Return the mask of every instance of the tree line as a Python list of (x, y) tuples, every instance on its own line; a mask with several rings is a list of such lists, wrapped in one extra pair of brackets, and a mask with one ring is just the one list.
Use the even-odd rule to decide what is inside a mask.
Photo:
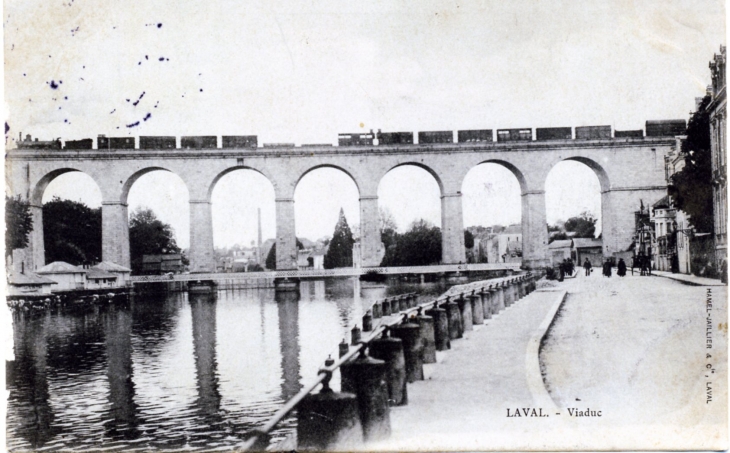
[[(45, 262), (63, 261), (75, 265), (90, 265), (100, 262), (102, 258), (102, 225), (101, 208), (91, 208), (83, 203), (55, 197), (50, 201), (42, 205)], [(182, 252), (176, 241), (172, 227), (158, 219), (150, 208), (139, 208), (130, 215), (129, 226), (130, 256), (133, 273), (139, 273), (142, 269), (142, 257), (147, 254), (181, 254)], [(28, 247), (30, 233), (34, 227), (29, 204), (18, 197), (5, 196), (6, 207), (6, 253), (11, 256), (12, 250)], [(188, 261), (183, 257), (184, 265)]]

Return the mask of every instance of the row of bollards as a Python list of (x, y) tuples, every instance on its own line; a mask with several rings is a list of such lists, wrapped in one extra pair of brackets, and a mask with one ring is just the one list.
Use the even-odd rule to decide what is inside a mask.
[[(383, 440), (390, 436), (390, 406), (408, 405), (407, 384), (424, 379), (423, 363), (436, 363), (436, 352), (450, 349), (452, 340), (463, 338), (464, 332), (472, 330), (535, 289), (534, 277), (528, 274), (487, 284), (452, 297), (447, 297), (418, 307), (417, 311), (408, 310), (417, 306), (417, 297), (413, 294), (394, 297), (375, 303), (363, 317), (362, 332), (356, 325), (351, 332), (351, 345), (360, 350), (354, 350), (344, 341), (339, 345), (341, 385), (341, 393), (334, 392), (329, 386), (334, 361), (329, 358), (320, 374), (324, 373), (321, 392), (304, 396), (298, 405), (297, 441), (299, 450), (320, 451), (342, 451), (356, 449), (364, 442)], [(375, 334), (363, 341), (361, 333), (374, 331), (373, 320), (399, 312), (403, 319), (375, 328)]]

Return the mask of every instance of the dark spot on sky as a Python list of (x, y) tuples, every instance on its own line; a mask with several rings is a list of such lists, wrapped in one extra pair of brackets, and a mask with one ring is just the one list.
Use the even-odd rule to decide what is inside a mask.
[(145, 121), (146, 121), (151, 117), (151, 113), (148, 112), (146, 116), (142, 119)]
[(64, 123), (68, 123), (68, 120), (66, 119), (64, 119)]
[(23, 73), (24, 78), (26, 75), (26, 73)]
[(148, 60), (148, 55), (145, 55), (145, 59)]
[(59, 84), (62, 84), (62, 80), (59, 80)]
[(160, 57), (159, 60), (159, 61), (163, 61), (166, 59), (164, 57)]
[(138, 126), (140, 123), (138, 120), (137, 122), (126, 125), (127, 128), (130, 128)]
[(82, 81), (84, 81), (84, 79), (82, 78), (79, 79)]
[(166, 58), (166, 61), (169, 61), (169, 58)]
[(58, 107), (59, 111), (61, 108), (62, 107)]
[(117, 109), (113, 109), (110, 113), (111, 114), (113, 114), (116, 110)]
[(157, 26), (157, 28), (161, 28), (162, 27), (162, 23), (158, 23)]
[(82, 66), (83, 69), (85, 69), (85, 66)]
[(116, 127), (116, 129), (119, 129), (119, 127)]
[(203, 89), (201, 87), (200, 92), (203, 92)]
[(65, 95), (64, 100), (68, 100), (68, 97), (66, 96)]
[(130, 102), (130, 99), (126, 99), (126, 102)]
[(53, 80), (51, 80), (49, 84), (52, 89), (56, 89), (60, 86)]
[(145, 92), (142, 92), (138, 99), (132, 104), (135, 106), (139, 105), (138, 104), (141, 100), (145, 94)]
[(141, 65), (141, 61), (137, 63), (139, 64), (137, 65)]

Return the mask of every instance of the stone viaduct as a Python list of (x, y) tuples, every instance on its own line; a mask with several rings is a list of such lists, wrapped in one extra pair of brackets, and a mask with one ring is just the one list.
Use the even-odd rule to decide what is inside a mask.
[(666, 194), (664, 158), (675, 145), (674, 137), (609, 138), (586, 140), (565, 139), (544, 141), (496, 142), (332, 147), (328, 146), (149, 150), (137, 149), (40, 150), (20, 149), (7, 151), (6, 166), (8, 193), (21, 195), (30, 201), (35, 226), (24, 261), (27, 268), (36, 269), (44, 264), (44, 252), (41, 203), (44, 191), (53, 179), (64, 173), (78, 171), (86, 173), (96, 181), (102, 193), (102, 259), (130, 266), (127, 196), (131, 187), (140, 176), (157, 169), (176, 173), (187, 185), (190, 207), (190, 244), (189, 255), (191, 272), (215, 272), (211, 208), (211, 195), (218, 180), (227, 173), (239, 169), (253, 169), (268, 178), (275, 190), (276, 215), (277, 269), (296, 269), (294, 194), (297, 184), (308, 172), (321, 167), (334, 167), (350, 175), (359, 190), (363, 267), (378, 266), (383, 253), (378, 222), (378, 184), (387, 172), (398, 166), (415, 165), (428, 171), (440, 186), (442, 221), (442, 261), (446, 264), (465, 262), (461, 192), (463, 179), (472, 168), (482, 163), (497, 163), (509, 169), (519, 181), (522, 197), (523, 266), (528, 269), (548, 264), (545, 192), (546, 177), (555, 164), (565, 160), (579, 161), (590, 167), (599, 178), (602, 196), (602, 220), (604, 257), (627, 249), (631, 243), (634, 227), (634, 213), (641, 201), (652, 202)]

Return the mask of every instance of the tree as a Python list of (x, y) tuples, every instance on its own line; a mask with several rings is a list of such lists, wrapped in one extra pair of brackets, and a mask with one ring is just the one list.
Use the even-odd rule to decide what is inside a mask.
[(54, 197), (51, 201), (43, 205), (43, 230), (46, 262), (64, 261), (74, 265), (92, 264), (101, 261), (102, 221), (100, 208), (93, 209), (82, 203)]
[(379, 207), (379, 227), (381, 234), (387, 230), (397, 231), (397, 224), (393, 215), (390, 210), (386, 207)]
[(144, 255), (173, 254), (181, 254), (181, 249), (177, 246), (173, 229), (170, 225), (165, 223), (158, 219), (152, 210), (144, 207), (140, 207), (130, 216), (129, 227), (130, 253), (132, 268), (133, 272), (138, 273), (142, 271), (142, 260)]
[(714, 231), (713, 199), (711, 181), (712, 177), (710, 126), (709, 112), (707, 107), (711, 100), (711, 96), (706, 96), (702, 101), (697, 111), (692, 114), (689, 120), (687, 130), (687, 138), (683, 141), (681, 150), (685, 157), (685, 166), (681, 171), (672, 175), (669, 188), (669, 192), (676, 208), (682, 210), (689, 215), (689, 223), (699, 232), (710, 232)]
[[(266, 269), (271, 270), (277, 270), (276, 261), (276, 241), (270, 249), (265, 262)], [(297, 237), (296, 241), (296, 245), (298, 250), (303, 249), (303, 245)]]
[(33, 228), (33, 220), (30, 211), (30, 203), (21, 199), (19, 195), (14, 197), (5, 196), (6, 248), (6, 254), (12, 256), (12, 251), (16, 249), (21, 249), (27, 247), (29, 243), (29, 235)]
[(465, 230), (464, 233), (464, 244), (466, 249), (471, 249), (473, 248), (475, 243), (474, 236), (469, 230)]
[(353, 236), (346, 219), (342, 208), (341, 208), (338, 221), (335, 227), (332, 239), (329, 244), (327, 252), (324, 257), (324, 268), (329, 269), (341, 267), (352, 267), (353, 261), (352, 251), (354, 242)]
[(402, 234), (395, 233), (394, 238), (394, 243), (386, 248), (386, 253), (380, 266), (413, 266), (437, 264), (441, 261), (441, 229), (422, 219), (414, 222), (406, 233)]
[(565, 230), (568, 232), (574, 232), (573, 237), (580, 238), (591, 238), (595, 237), (595, 225), (597, 220), (591, 213), (584, 211), (578, 216), (569, 218), (565, 223)]

